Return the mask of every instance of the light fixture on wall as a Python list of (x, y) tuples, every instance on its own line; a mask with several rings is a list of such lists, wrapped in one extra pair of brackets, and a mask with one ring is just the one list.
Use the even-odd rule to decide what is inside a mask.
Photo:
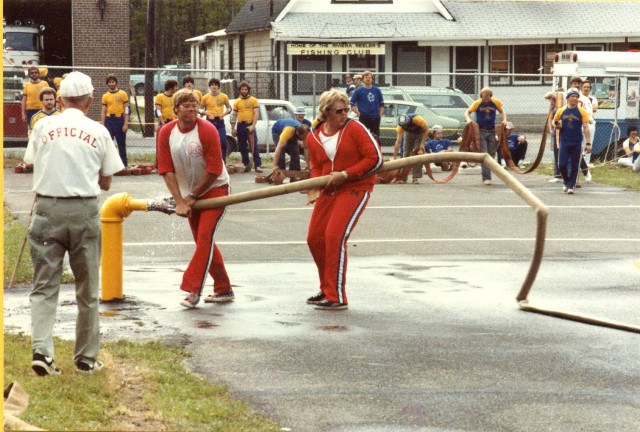
[(104, 12), (106, 8), (106, 0), (98, 0), (97, 3), (97, 5), (100, 11), (101, 16), (101, 20), (104, 20)]

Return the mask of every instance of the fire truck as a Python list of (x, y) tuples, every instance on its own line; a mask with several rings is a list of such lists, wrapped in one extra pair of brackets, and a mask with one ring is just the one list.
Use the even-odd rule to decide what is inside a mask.
[(28, 19), (23, 22), (18, 20), (8, 25), (3, 17), (3, 114), (4, 140), (5, 146), (17, 143), (24, 143), (27, 139), (27, 124), (22, 120), (21, 103), (23, 85), (27, 78), (25, 73), (28, 67), (40, 65), (43, 57), (43, 33), (46, 28), (42, 25), (36, 25), (33, 20)]
[(555, 54), (553, 70), (554, 78), (553, 88), (563, 87), (567, 89), (569, 77), (576, 75), (589, 79), (592, 83), (592, 92), (598, 101), (598, 109), (594, 116), (596, 124), (595, 137), (592, 137), (592, 158), (597, 157), (608, 160), (620, 154), (621, 148), (620, 143), (627, 138), (627, 127), (631, 125), (640, 126), (640, 52), (563, 51)]

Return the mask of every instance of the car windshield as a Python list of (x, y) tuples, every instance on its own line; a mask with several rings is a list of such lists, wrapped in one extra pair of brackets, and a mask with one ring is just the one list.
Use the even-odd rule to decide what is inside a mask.
[(411, 96), (414, 101), (424, 104), (432, 108), (462, 108), (466, 109), (469, 105), (458, 95), (438, 95), (416, 94), (412, 94)]
[(15, 32), (7, 32), (3, 34), (4, 38), (4, 49), (10, 50), (21, 51), (38, 51), (38, 39), (37, 34), (33, 33)]
[(282, 106), (267, 105), (266, 108), (267, 112), (268, 120), (275, 121), (280, 119), (289, 118), (293, 117), (293, 115), (286, 107)]

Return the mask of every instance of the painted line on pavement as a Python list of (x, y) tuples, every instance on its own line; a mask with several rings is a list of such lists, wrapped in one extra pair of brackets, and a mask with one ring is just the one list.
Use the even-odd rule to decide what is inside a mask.
[[(516, 241), (523, 242), (534, 242), (535, 238), (495, 238), (463, 238), (423, 239), (368, 239), (350, 240), (351, 244), (358, 243), (418, 243), (423, 242), (427, 243), (446, 242), (512, 242)], [(640, 239), (628, 238), (546, 238), (547, 242), (606, 242), (639, 243)], [(306, 245), (307, 241), (215, 241), (219, 245)], [(142, 246), (160, 246), (183, 245), (192, 246), (196, 243), (192, 241), (186, 242), (140, 242), (136, 243), (124, 242), (123, 246), (131, 247)]]

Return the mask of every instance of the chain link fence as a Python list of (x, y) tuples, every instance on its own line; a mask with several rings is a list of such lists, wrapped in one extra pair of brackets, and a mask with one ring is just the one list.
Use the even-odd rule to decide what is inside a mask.
[[(232, 100), (238, 97), (238, 84), (244, 80), (250, 83), (253, 95), (260, 99), (271, 99), (289, 103), (279, 106), (286, 111), (301, 106), (306, 107), (308, 118), (315, 116), (320, 95), (331, 87), (346, 90), (343, 72), (296, 71), (205, 70), (172, 68), (162, 69), (75, 67), (93, 78), (96, 99), (89, 113), (90, 118), (100, 119), (100, 99), (107, 89), (105, 78), (110, 72), (118, 76), (119, 88), (130, 93), (131, 123), (126, 142), (130, 149), (149, 147), (153, 149), (157, 124), (154, 107), (154, 96), (164, 90), (167, 80), (176, 80), (182, 89), (183, 78), (189, 75), (195, 80), (195, 88), (205, 94), (209, 92), (208, 83), (210, 78), (219, 78), (222, 83), (221, 89)], [(395, 118), (407, 108), (402, 101), (423, 103), (428, 108), (427, 121), (431, 125), (449, 121), (460, 129), (464, 126), (464, 112), (470, 103), (478, 98), (480, 89), (487, 86), (492, 88), (494, 97), (502, 101), (508, 120), (514, 124), (516, 133), (537, 136), (542, 134), (550, 105), (544, 98), (546, 93), (563, 85), (559, 78), (547, 75), (482, 74), (474, 73), (394, 73), (378, 72), (374, 78), (374, 84), (382, 89), (385, 100), (394, 106), (386, 109), (381, 127), (390, 135), (394, 134)], [(628, 124), (638, 124), (638, 77), (621, 75), (616, 77), (589, 77), (594, 83), (594, 92), (601, 108), (596, 115), (597, 125), (594, 150), (605, 149), (613, 154), (619, 151), (616, 147), (625, 137)], [(18, 120), (20, 91), (24, 77), (5, 72), (4, 83), (5, 113), (4, 120), (5, 146), (18, 142), (20, 146), (26, 144), (26, 127)], [(260, 119), (267, 122), (266, 144), (261, 146), (262, 151), (273, 151), (268, 125), (276, 120), (269, 111), (266, 119)], [(49, 67), (49, 81), (69, 70), (61, 68)]]

